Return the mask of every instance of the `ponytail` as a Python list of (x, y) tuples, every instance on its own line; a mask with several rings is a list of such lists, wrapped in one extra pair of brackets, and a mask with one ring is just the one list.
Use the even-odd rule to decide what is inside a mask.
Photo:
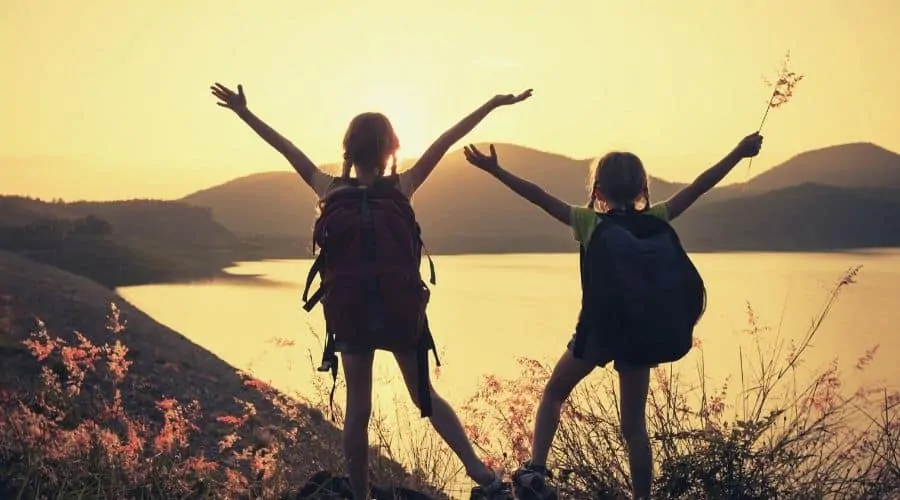
[(343, 167), (342, 172), (342, 176), (341, 176), (344, 180), (348, 180), (350, 177), (350, 171), (353, 163), (352, 156), (349, 152), (345, 152), (344, 155)]
[(644, 205), (642, 211), (648, 211), (651, 207), (651, 203), (650, 194), (649, 183), (645, 183), (642, 193), (644, 200)]
[(595, 190), (592, 189), (590, 198), (586, 205), (586, 208), (593, 209), (594, 209), (596, 198)]
[[(392, 159), (392, 163), (390, 173), (391, 177), (397, 174), (397, 162), (396, 153), (392, 153), (391, 157)], [(378, 169), (378, 177), (384, 177), (385, 171), (385, 165), (381, 164)]]

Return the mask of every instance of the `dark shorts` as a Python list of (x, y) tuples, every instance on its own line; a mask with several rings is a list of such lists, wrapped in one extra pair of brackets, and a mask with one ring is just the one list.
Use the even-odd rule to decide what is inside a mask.
[(370, 353), (375, 351), (375, 349), (369, 346), (353, 345), (343, 342), (335, 342), (335, 352), (339, 353), (355, 355), (358, 354), (365, 354)]
[[(659, 364), (645, 365), (637, 365), (621, 360), (615, 360), (613, 352), (608, 348), (598, 345), (596, 337), (588, 335), (586, 340), (582, 357), (585, 361), (592, 363), (600, 367), (605, 367), (608, 363), (613, 362), (613, 368), (618, 372), (623, 372), (654, 368)], [(567, 349), (574, 354), (575, 335), (574, 334), (567, 345)]]

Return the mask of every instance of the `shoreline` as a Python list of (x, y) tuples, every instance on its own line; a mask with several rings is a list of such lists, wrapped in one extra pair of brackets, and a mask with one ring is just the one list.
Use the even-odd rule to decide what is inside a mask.
[[(293, 285), (270, 279), (263, 274), (237, 274), (228, 272), (227, 269), (237, 267), (244, 263), (311, 261), (314, 256), (272, 256), (254, 255), (236, 259), (212, 272), (187, 273), (188, 276), (154, 279), (120, 284), (116, 284), (110, 288), (116, 290), (121, 288), (160, 285), (181, 285), (198, 284), (219, 281), (237, 284), (283, 286)], [(754, 254), (770, 255), (775, 254), (821, 254), (825, 255), (846, 254), (861, 254), (876, 256), (900, 251), (899, 247), (854, 247), (827, 249), (785, 249), (717, 250), (688, 250), (689, 255), (729, 254), (733, 255)], [(450, 252), (432, 253), (430, 257), (489, 256), (563, 255), (577, 255), (574, 248), (568, 251), (514, 251)], [(427, 258), (423, 254), (423, 262)]]

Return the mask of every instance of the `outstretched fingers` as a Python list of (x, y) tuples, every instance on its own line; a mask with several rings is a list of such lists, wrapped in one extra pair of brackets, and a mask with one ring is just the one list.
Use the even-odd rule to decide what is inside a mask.
[(218, 92), (226, 96), (231, 96), (235, 95), (234, 92), (227, 87), (217, 82), (210, 88), (215, 92)]
[(474, 164), (476, 162), (475, 157), (475, 153), (471, 150), (469, 146), (465, 146), (463, 151), (466, 159), (469, 163), (473, 163)]
[(473, 165), (483, 169), (487, 169), (491, 168), (497, 164), (497, 158), (495, 149), (492, 143), (490, 146), (490, 157), (482, 153), (474, 144), (470, 144), (464, 147), (464, 154), (468, 162)]
[(473, 162), (481, 162), (489, 158), (476, 148), (476, 146), (472, 144), (464, 147), (464, 152), (468, 161)]

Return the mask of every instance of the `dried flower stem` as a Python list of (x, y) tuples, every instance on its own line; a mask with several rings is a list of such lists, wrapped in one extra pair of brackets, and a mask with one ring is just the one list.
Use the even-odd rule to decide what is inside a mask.
[[(767, 104), (766, 109), (757, 131), (760, 132), (771, 109), (777, 108), (786, 103), (792, 97), (794, 88), (797, 83), (802, 80), (804, 75), (794, 72), (789, 69), (790, 55), (790, 50), (785, 55), (779, 75), (778, 80), (773, 84), (767, 81), (766, 83), (773, 86), (772, 94)], [(748, 173), (754, 159), (751, 157), (748, 166)]]

